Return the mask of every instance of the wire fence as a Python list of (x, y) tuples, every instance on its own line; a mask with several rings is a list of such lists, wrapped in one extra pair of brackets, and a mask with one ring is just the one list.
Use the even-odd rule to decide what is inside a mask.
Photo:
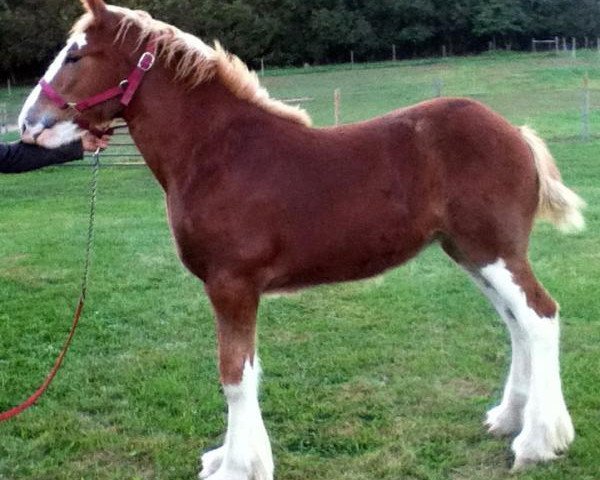
[[(537, 115), (551, 120), (553, 115), (569, 115), (568, 127), (548, 128), (551, 133), (544, 132), (547, 139), (577, 139), (585, 141), (600, 135), (600, 89), (591, 82), (587, 74), (581, 76), (579, 84), (561, 88), (547, 88), (541, 85), (536, 90), (527, 90), (490, 92), (484, 79), (479, 78), (470, 83), (445, 77), (441, 67), (438, 74), (434, 73), (427, 82), (404, 84), (400, 83), (391, 90), (374, 93), (374, 85), (364, 84), (340, 85), (331, 83), (319, 88), (314, 88), (314, 78), (298, 81), (292, 90), (278, 90), (276, 86), (283, 73), (279, 70), (261, 72), (265, 77), (263, 81), (272, 94), (289, 104), (302, 106), (312, 115), (317, 125), (330, 125), (348, 123), (377, 115), (391, 109), (409, 105), (428, 98), (444, 96), (466, 96), (480, 100), (515, 122), (527, 123)], [(18, 136), (17, 118), (31, 87), (10, 85), (5, 89), (0, 89), (0, 140), (16, 140)], [(105, 164), (122, 165), (143, 165), (143, 160), (126, 128), (118, 128), (112, 140), (110, 149), (103, 155)], [(558, 37), (553, 40), (536, 41), (535, 49), (548, 48), (547, 54), (539, 53), (531, 59), (546, 58), (539, 55), (552, 55), (561, 69), (569, 69), (580, 60), (564, 52), (561, 41)], [(389, 62), (378, 64), (362, 64), (331, 67), (325, 71), (333, 72), (347, 68), (356, 68), (356, 71), (380, 68), (385, 71), (402, 72), (404, 68), (413, 68), (405, 62)], [(385, 109), (374, 110), (372, 99), (377, 93), (386, 98)], [(440, 59), (430, 59), (418, 65), (437, 67), (445, 65)], [(305, 70), (295, 70), (285, 78), (300, 78), (305, 75), (292, 75)], [(593, 49), (586, 50), (587, 58), (595, 56), (596, 44)], [(598, 56), (596, 60), (600, 66), (600, 41), (597, 42)], [(385, 73), (373, 73), (374, 80)], [(314, 73), (319, 73), (320, 69), (314, 69)]]
[[(540, 39), (530, 38), (530, 51), (535, 53), (546, 52), (560, 56), (576, 58), (578, 52), (589, 50), (596, 50), (600, 56), (600, 37), (590, 37), (586, 36), (576, 37), (552, 36), (553, 37)], [(375, 56), (361, 57), (360, 53), (352, 49), (347, 50), (342, 63), (351, 65), (363, 63), (406, 61), (411, 58), (399, 56), (400, 49), (394, 44), (390, 44), (387, 51)], [(282, 68), (269, 63), (269, 54), (261, 57), (251, 59), (249, 63), (262, 77), (270, 71)], [(480, 53), (486, 50), (490, 52), (513, 51), (513, 45), (509, 42), (500, 44), (494, 39), (487, 42), (486, 48), (481, 48)], [(427, 58), (445, 58), (454, 55), (451, 45), (442, 44), (430, 52)], [(329, 64), (305, 62), (303, 64), (305, 69), (318, 68)], [(522, 43), (515, 51), (527, 52), (526, 43)]]

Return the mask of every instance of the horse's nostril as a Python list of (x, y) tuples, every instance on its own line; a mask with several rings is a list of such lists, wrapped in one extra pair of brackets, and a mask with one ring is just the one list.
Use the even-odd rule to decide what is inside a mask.
[(49, 129), (53, 127), (56, 123), (56, 119), (54, 117), (50, 116), (44, 115), (41, 120), (41, 122), (44, 127), (45, 128)]

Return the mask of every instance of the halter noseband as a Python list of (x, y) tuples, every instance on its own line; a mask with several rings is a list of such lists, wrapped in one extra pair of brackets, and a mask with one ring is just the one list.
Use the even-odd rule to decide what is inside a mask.
[(99, 137), (110, 132), (110, 130), (105, 131), (101, 131), (91, 126), (89, 122), (78, 116), (84, 111), (115, 98), (121, 97), (120, 103), (124, 106), (128, 106), (140, 85), (145, 73), (151, 69), (155, 62), (156, 58), (157, 44), (152, 38), (147, 44), (144, 52), (139, 59), (137, 65), (127, 78), (120, 82), (118, 86), (109, 89), (105, 91), (77, 102), (67, 102), (46, 80), (42, 79), (39, 82), (43, 94), (59, 108), (63, 110), (71, 108), (77, 112), (77, 116), (74, 121), (82, 128)]

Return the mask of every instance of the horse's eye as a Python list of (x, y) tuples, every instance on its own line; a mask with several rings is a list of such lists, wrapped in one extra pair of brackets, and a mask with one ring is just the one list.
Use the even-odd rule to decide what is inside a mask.
[(81, 58), (81, 57), (73, 55), (68, 55), (65, 60), (66, 65), (67, 64), (72, 63), (77, 63)]

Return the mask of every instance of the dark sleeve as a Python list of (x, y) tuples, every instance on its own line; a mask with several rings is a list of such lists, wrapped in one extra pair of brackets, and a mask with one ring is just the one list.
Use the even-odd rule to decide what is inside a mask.
[(34, 170), (48, 166), (67, 162), (83, 158), (83, 147), (80, 139), (70, 144), (53, 149), (47, 149), (39, 146), (26, 144), (19, 142), (7, 144), (0, 143), (0, 173), (19, 173)]

